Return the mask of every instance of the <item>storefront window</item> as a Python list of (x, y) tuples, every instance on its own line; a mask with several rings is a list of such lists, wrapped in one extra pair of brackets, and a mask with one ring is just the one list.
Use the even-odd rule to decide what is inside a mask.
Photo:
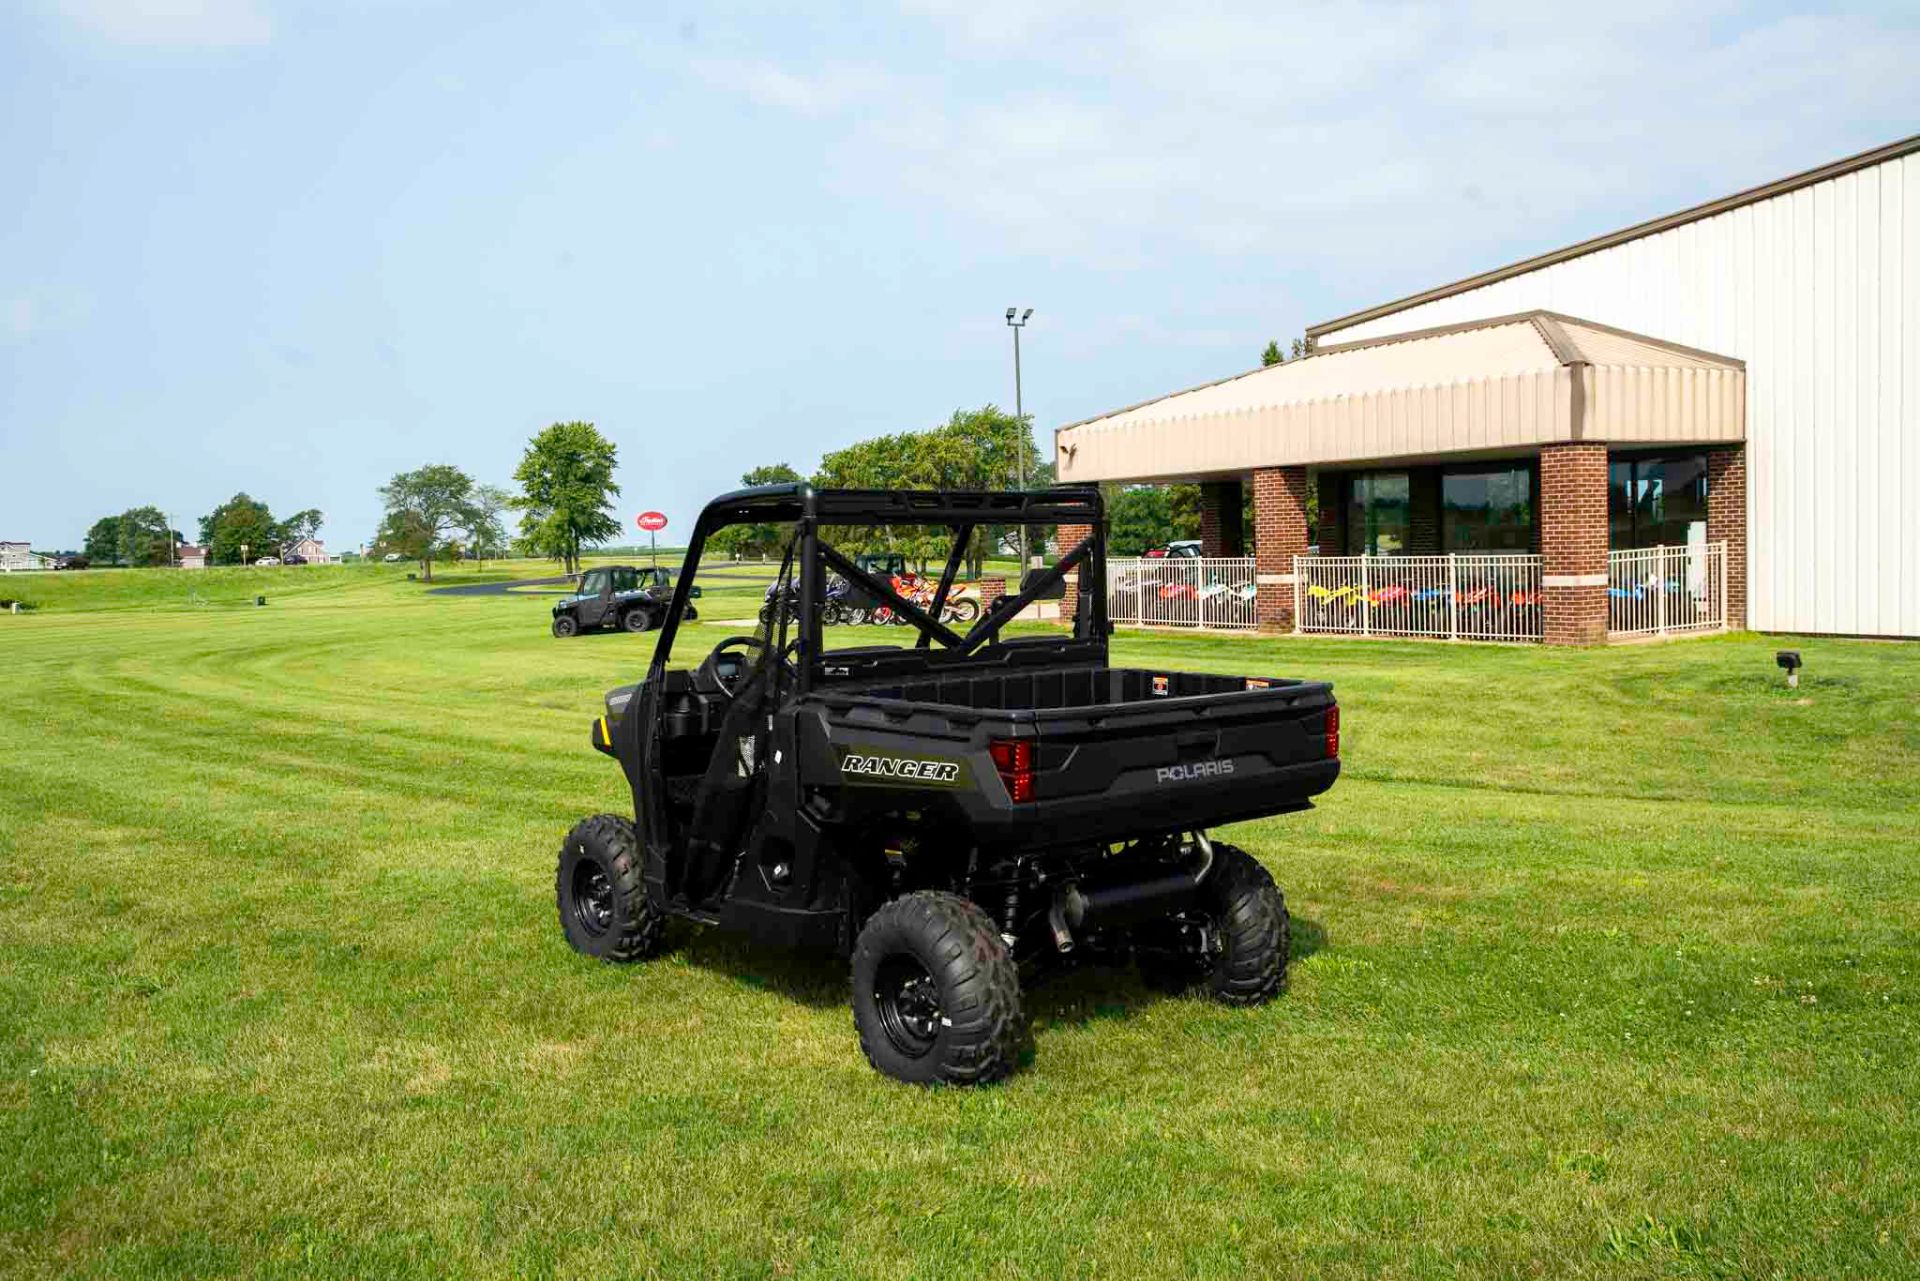
[(1707, 523), (1707, 456), (1702, 453), (1662, 456), (1616, 457), (1609, 464), (1609, 545), (1616, 549), (1705, 543)]
[(1354, 554), (1399, 555), (1406, 553), (1410, 533), (1409, 510), (1409, 478), (1406, 472), (1355, 473), (1351, 478), (1347, 511), (1347, 551)]
[(1528, 552), (1534, 520), (1532, 471), (1525, 467), (1446, 472), (1442, 478), (1442, 549), (1449, 552)]

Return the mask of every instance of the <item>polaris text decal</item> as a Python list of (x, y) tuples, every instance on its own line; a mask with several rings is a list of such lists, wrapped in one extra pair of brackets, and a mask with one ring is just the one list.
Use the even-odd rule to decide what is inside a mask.
[(1218, 776), (1231, 775), (1234, 771), (1234, 762), (1231, 758), (1179, 764), (1157, 768), (1156, 773), (1156, 782), (1163, 783), (1191, 781)]
[(851, 782), (888, 785), (953, 787), (962, 783), (962, 765), (959, 761), (900, 756), (856, 749), (844, 750), (840, 762), (841, 774)]

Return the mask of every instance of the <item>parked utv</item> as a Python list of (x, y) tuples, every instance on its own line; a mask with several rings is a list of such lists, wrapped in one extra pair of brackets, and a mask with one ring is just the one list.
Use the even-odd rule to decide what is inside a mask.
[[(557, 637), (571, 637), (587, 629), (614, 628), (637, 633), (657, 629), (665, 619), (673, 596), (672, 575), (667, 569), (614, 566), (589, 569), (582, 577), (578, 592), (555, 603), (552, 609), (552, 634)], [(697, 618), (697, 611), (690, 603), (682, 602), (683, 615), (690, 620)], [(699, 596), (697, 587), (691, 595)]]
[[(1161, 988), (1201, 987), (1225, 1004), (1260, 1004), (1284, 989), (1289, 938), (1286, 905), (1266, 869), (1244, 851), (1208, 835), (1212, 826), (1306, 809), (1338, 776), (1338, 711), (1327, 683), (1109, 667), (1101, 497), (1094, 487), (1019, 494), (819, 490), (797, 483), (745, 490), (716, 499), (699, 517), (646, 680), (611, 691), (589, 737), (624, 768), (635, 819), (605, 813), (576, 825), (561, 846), (555, 886), (561, 925), (570, 944), (587, 955), (630, 962), (658, 952), (674, 917), (741, 932), (760, 942), (833, 948), (851, 959), (854, 1026), (870, 1063), (904, 1082), (983, 1083), (1011, 1073), (1027, 1040), (1021, 982), (1080, 959), (1134, 963)], [(706, 539), (741, 523), (789, 525), (793, 534), (776, 584), (799, 602), (792, 616), (773, 610), (754, 636), (727, 636), (689, 672), (666, 667)], [(939, 619), (976, 528), (1019, 526), (1093, 529), (1015, 597), (999, 600), (962, 635)], [(831, 544), (855, 526), (895, 531), (907, 526), (946, 527), (953, 539), (943, 575), (924, 609)], [(905, 618), (915, 643), (824, 649), (823, 590), (830, 573), (847, 579)], [(1002, 630), (1024, 607), (1070, 575), (1079, 590), (1071, 630), (1007, 637)]]

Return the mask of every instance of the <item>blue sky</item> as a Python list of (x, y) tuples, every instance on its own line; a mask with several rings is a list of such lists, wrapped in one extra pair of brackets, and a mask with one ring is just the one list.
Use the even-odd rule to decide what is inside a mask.
[(624, 515), (658, 506), (682, 533), (700, 503), (761, 461), (811, 467), (822, 451), (875, 432), (935, 425), (957, 406), (1012, 402), (1005, 306), (1036, 307), (1025, 341), (1027, 406), (1041, 429), (1254, 365), (1263, 343), (1332, 316), (1880, 144), (1920, 128), (1920, 8), (1801, 12), (1765, 5), (1539, 5), (1036, 3), (918, 0), (886, 7), (294, 2), (275, 0), (15, 0), (0, 20), (0, 538), (74, 547), (96, 516), (154, 502), (184, 527), (238, 489), (285, 511), (320, 506), (336, 550), (372, 535), (379, 484), (395, 471), (442, 460), (505, 483), (529, 434), (553, 419), (593, 419), (621, 446)]

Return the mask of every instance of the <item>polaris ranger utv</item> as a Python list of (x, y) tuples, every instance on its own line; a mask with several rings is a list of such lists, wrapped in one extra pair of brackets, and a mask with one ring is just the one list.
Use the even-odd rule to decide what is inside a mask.
[[(1288, 914), (1269, 873), (1247, 853), (1207, 835), (1213, 825), (1302, 810), (1338, 776), (1338, 711), (1327, 683), (1108, 667), (1102, 499), (1093, 487), (1022, 493), (846, 491), (792, 484), (743, 490), (714, 500), (699, 517), (645, 681), (609, 692), (590, 739), (624, 768), (636, 819), (604, 814), (576, 825), (560, 850), (555, 895), (566, 939), (583, 954), (623, 962), (655, 954), (672, 917), (730, 929), (769, 943), (831, 947), (851, 958), (853, 1019), (864, 1053), (878, 1070), (907, 1082), (981, 1083), (1007, 1076), (1025, 1044), (1020, 977), (1084, 958), (1133, 961), (1160, 987), (1202, 986), (1226, 1004), (1260, 1004), (1282, 991), (1287, 968)], [(725, 637), (690, 672), (667, 667), (705, 541), (717, 530), (739, 523), (788, 525), (793, 533), (775, 584), (799, 601), (792, 616), (774, 610), (755, 635)], [(939, 619), (976, 531), (1022, 524), (1093, 529), (1018, 595), (998, 601), (962, 635)], [(952, 547), (930, 605), (923, 610), (832, 544), (864, 526), (894, 534), (909, 526), (948, 528)], [(835, 572), (899, 613), (917, 634), (913, 644), (824, 649), (823, 585)], [(1072, 633), (1003, 636), (1005, 624), (1071, 574), (1079, 587)]]
[[(657, 628), (665, 618), (672, 592), (671, 573), (665, 569), (619, 565), (593, 568), (583, 575), (577, 592), (556, 602), (552, 608), (552, 634), (563, 639), (589, 629), (616, 628), (630, 632), (644, 632)], [(684, 615), (689, 621), (698, 617), (693, 605), (687, 603)]]

